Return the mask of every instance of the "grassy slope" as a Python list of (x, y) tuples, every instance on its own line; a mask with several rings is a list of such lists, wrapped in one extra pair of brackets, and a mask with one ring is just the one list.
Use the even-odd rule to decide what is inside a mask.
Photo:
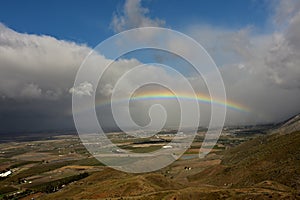
[(275, 181), (279, 183), (290, 187), (297, 190), (300, 190), (300, 132), (296, 132), (284, 135), (274, 134), (260, 137), (244, 143), (230, 150), (226, 151), (221, 165), (204, 171), (194, 176), (188, 178), (192, 181), (200, 181), (211, 184), (218, 185), (231, 185), (235, 187), (253, 186), (263, 181), (268, 180)]
[(66, 199), (92, 199), (111, 198), (115, 198), (123, 196), (132, 196), (141, 197), (147, 194), (150, 196), (154, 196), (154, 199), (161, 199), (161, 197), (167, 195), (169, 190), (174, 192), (177, 189), (182, 188), (179, 184), (166, 179), (163, 175), (159, 174), (147, 174), (139, 175), (129, 174), (121, 172), (111, 169), (107, 169), (94, 174), (89, 177), (78, 182), (72, 184), (68, 187), (58, 192), (44, 196), (43, 195), (42, 199), (64, 199), (65, 197), (69, 197)]

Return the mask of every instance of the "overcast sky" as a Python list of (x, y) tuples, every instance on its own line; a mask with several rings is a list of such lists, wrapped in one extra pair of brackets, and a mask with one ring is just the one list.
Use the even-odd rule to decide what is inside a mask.
[[(1, 4), (0, 13), (0, 131), (25, 131), (70, 129), (74, 128), (71, 109), (72, 93), (77, 93), (81, 95), (90, 95), (96, 86), (92, 86), (87, 83), (78, 88), (73, 88), (74, 79), (79, 66), (95, 45), (113, 34), (132, 28), (150, 26), (172, 28), (188, 35), (195, 39), (205, 48), (215, 61), (222, 75), (226, 88), (228, 100), (238, 103), (248, 108), (250, 112), (244, 112), (228, 109), (226, 124), (230, 125), (241, 124), (252, 124), (278, 122), (300, 112), (300, 1), (296, 0), (274, 1), (225, 1), (201, 1), (175, 2), (153, 0), (149, 1), (131, 0), (127, 1), (108, 1), (90, 2), (87, 6), (80, 2), (75, 2), (73, 6), (65, 3), (56, 2), (46, 5), (33, 1), (23, 6), (14, 6), (18, 2), (10, 1)], [(101, 81), (97, 88), (97, 98), (106, 99), (110, 97), (113, 86), (120, 76), (132, 67), (143, 63), (143, 59), (148, 61), (146, 56), (131, 55), (116, 62), (106, 78)], [(137, 78), (142, 79), (151, 75), (159, 79), (168, 80), (170, 84), (178, 84), (181, 80), (167, 71), (157, 67), (151, 66)], [(114, 124), (108, 107), (102, 106), (97, 109), (102, 122), (106, 127), (113, 127)], [(139, 124), (145, 124), (148, 118), (143, 105), (135, 107), (133, 111)], [(194, 88), (205, 93), (203, 81), (192, 76), (185, 71)], [(170, 124), (176, 124), (177, 120), (174, 102), (170, 102), (166, 107), (173, 117), (168, 118)], [(109, 62), (109, 58), (99, 55), (94, 61), (100, 66)], [(128, 88), (136, 82), (135, 78), (127, 81)], [(203, 108), (204, 116), (209, 116), (209, 108)], [(204, 118), (201, 124), (206, 125), (210, 117)], [(165, 61), (162, 57), (156, 57), (155, 61)], [(180, 66), (172, 66), (180, 72)], [(148, 36), (140, 36), (143, 40)], [(176, 47), (181, 46), (174, 41)]]

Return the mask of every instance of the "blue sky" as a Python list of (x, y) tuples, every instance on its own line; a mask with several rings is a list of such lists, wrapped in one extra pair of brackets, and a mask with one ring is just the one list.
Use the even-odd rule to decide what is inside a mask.
[[(109, 28), (112, 19), (113, 13), (121, 12), (125, 1), (115, 0), (108, 0), (98, 1), (94, 0), (86, 1), (60, 1), (56, 0), (52, 1), (38, 1), (34, 0), (22, 1), (10, 0), (12, 1), (2, 1), (0, 8), (0, 22), (17, 31), (23, 33), (29, 33), (50, 35), (60, 39), (69, 40), (78, 43), (86, 43), (91, 48), (106, 38), (114, 34), (113, 30)], [(167, 27), (184, 32), (185, 28), (192, 24), (204, 24), (233, 29), (238, 29), (247, 26), (254, 26), (261, 31), (264, 31), (269, 15), (270, 6), (265, 3), (268, 1), (257, 1), (251, 0), (247, 1), (235, 0), (222, 1), (218, 0), (206, 0), (200, 1), (194, 0), (187, 1), (147, 0), (142, 2), (142, 6), (146, 7), (150, 10), (149, 17), (157, 18), (165, 20)]]

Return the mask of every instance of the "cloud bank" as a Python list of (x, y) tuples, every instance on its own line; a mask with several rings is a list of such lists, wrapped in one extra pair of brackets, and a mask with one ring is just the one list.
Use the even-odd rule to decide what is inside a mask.
[[(250, 124), (276, 122), (300, 112), (300, 28), (300, 2), (291, 0), (274, 3), (271, 16), (272, 32), (260, 34), (256, 31), (256, 27), (250, 26), (239, 29), (227, 29), (205, 24), (192, 24), (182, 30), (198, 41), (207, 49), (218, 65), (222, 74), (229, 99), (249, 107), (252, 113), (242, 113), (229, 110), (226, 124)], [(121, 75), (133, 67), (142, 64), (136, 59), (120, 59), (114, 63), (98, 86), (94, 86), (86, 82), (74, 87), (73, 84), (76, 73), (80, 65), (91, 49), (85, 45), (57, 39), (50, 36), (19, 33), (0, 23), (0, 109), (1, 131), (67, 129), (74, 128), (71, 111), (71, 97), (73, 93), (84, 96), (97, 92), (97, 98), (105, 100), (109, 99), (114, 85)], [(149, 17), (149, 9), (141, 7), (141, 0), (125, 1), (124, 10), (113, 15), (111, 26), (115, 32), (137, 27), (152, 26), (165, 26), (165, 21)], [(138, 79), (144, 79), (151, 75), (161, 79), (167, 80), (171, 84), (180, 84), (180, 80), (161, 68), (150, 66), (145, 71), (134, 79), (126, 82), (129, 88), (133, 87)], [(133, 108), (133, 112), (139, 124), (144, 124), (148, 120), (146, 112), (147, 105), (142, 104)], [(108, 126), (115, 126), (108, 107), (100, 107), (98, 112), (102, 122)], [(102, 67), (111, 61), (103, 56), (98, 55), (88, 64), (92, 67)], [(191, 76), (189, 78), (193, 86), (200, 91), (206, 91), (202, 80)], [(172, 102), (165, 107), (176, 116), (177, 111), (171, 110), (175, 104)], [(175, 40), (172, 44), (174, 48), (184, 48), (184, 45)], [(202, 116), (209, 116), (209, 109), (204, 108)], [(176, 124), (177, 118), (168, 119)], [(215, 78), (213, 73), (210, 78)]]

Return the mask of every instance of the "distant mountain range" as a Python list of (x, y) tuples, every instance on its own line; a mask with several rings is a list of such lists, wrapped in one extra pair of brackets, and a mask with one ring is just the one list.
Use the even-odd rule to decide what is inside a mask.
[(295, 131), (299, 131), (300, 129), (300, 114), (298, 114), (281, 123), (277, 124), (271, 131), (273, 133), (288, 134)]

